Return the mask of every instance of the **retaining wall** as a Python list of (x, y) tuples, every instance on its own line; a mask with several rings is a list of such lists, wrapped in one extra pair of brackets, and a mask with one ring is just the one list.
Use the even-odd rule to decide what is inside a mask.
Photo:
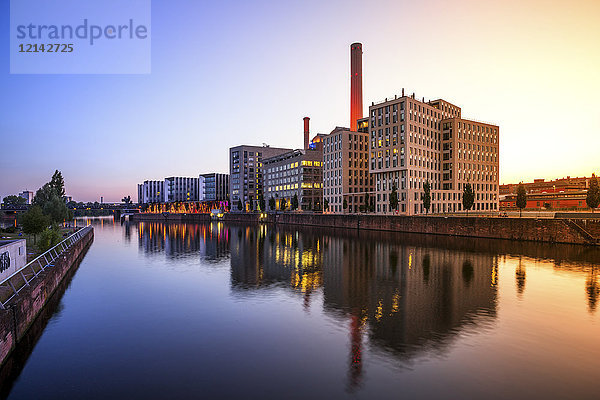
[(76, 262), (79, 256), (84, 253), (93, 240), (94, 234), (92, 229), (84, 236), (56, 259), (53, 267), (48, 268), (32, 281), (28, 287), (23, 288), (17, 296), (7, 304), (5, 310), (0, 310), (0, 365), (2, 365), (8, 356), (27, 332), (29, 328), (68, 272)]
[[(580, 244), (598, 244), (600, 237), (600, 220), (584, 219), (554, 219), (480, 217), (390, 216), (349, 214), (343, 215), (303, 213), (269, 213), (263, 222), (283, 224), (328, 227), (333, 228), (373, 230), (469, 237), (555, 243)], [(151, 221), (202, 222), (210, 221), (210, 214), (172, 214), (165, 216), (158, 214), (138, 214), (134, 220)], [(223, 218), (223, 222), (259, 223), (259, 213), (226, 213)], [(574, 222), (591, 235), (586, 235), (567, 221)]]

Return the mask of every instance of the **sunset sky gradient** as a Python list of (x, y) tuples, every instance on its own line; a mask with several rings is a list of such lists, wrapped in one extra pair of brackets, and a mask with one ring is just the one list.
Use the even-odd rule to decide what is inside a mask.
[(340, 1), (238, 1), (200, 2), (196, 0), (152, 1), (152, 73), (148, 75), (9, 75), (9, 1), (0, 3), (0, 68), (0, 196), (38, 189), (59, 168), (63, 173), (68, 194), (78, 201), (119, 201), (125, 194), (136, 198), (136, 184), (146, 179), (161, 179), (168, 176), (193, 176), (208, 172), (228, 172), (228, 148), (235, 145), (267, 143), (275, 147), (302, 147), (302, 117), (310, 116), (312, 133), (328, 133), (336, 126), (347, 126), (349, 117), (349, 44), (363, 42), (363, 86), (365, 114), (370, 104), (406, 90), (426, 99), (442, 98), (462, 108), (463, 116), (500, 125), (500, 183), (588, 175), (600, 172), (600, 1), (591, 1)]

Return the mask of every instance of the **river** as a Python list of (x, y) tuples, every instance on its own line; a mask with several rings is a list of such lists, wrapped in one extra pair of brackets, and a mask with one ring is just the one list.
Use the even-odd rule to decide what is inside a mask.
[(600, 250), (579, 246), (558, 246), (465, 238), (296, 227), (210, 224), (116, 223), (110, 218), (78, 220), (78, 224), (94, 224), (96, 239), (44, 322), (21, 359), (14, 361), (1, 385), (3, 395), (11, 399), (102, 399), (273, 398), (454, 399), (463, 398), (510, 399), (532, 398), (597, 399), (600, 387)]

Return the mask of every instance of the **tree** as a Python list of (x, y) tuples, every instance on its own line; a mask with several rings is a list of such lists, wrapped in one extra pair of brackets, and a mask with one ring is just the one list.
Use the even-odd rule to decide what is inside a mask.
[(38, 233), (39, 234), (49, 225), (50, 221), (48, 217), (44, 215), (40, 206), (34, 204), (27, 212), (23, 214), (22, 221), (23, 233), (34, 235), (34, 244), (36, 241)]
[(293, 210), (297, 210), (299, 205), (299, 202), (297, 194), (294, 194), (294, 195), (291, 201), (291, 209)]
[(591, 208), (593, 213), (595, 207), (596, 209), (600, 204), (600, 192), (598, 180), (594, 173), (592, 174), (592, 178), (590, 179), (589, 186), (587, 193), (586, 202), (587, 206)]
[(42, 209), (44, 214), (48, 216), (53, 223), (59, 223), (68, 220), (69, 214), (68, 209), (65, 204), (63, 200), (56, 196), (52, 196), (50, 200), (44, 204)]
[(126, 196), (122, 198), (122, 202), (126, 205), (130, 205), (132, 203), (131, 198), (129, 195), (127, 196)]
[(260, 211), (262, 212), (266, 211), (266, 203), (263, 195), (261, 194), (259, 197), (259, 203)]
[(324, 210), (327, 211), (329, 210), (329, 201), (330, 200), (326, 199), (324, 201)]
[(269, 200), (269, 207), (271, 211), (274, 211), (276, 208), (276, 202), (273, 196), (271, 196)]
[(22, 205), (26, 203), (26, 199), (22, 197), (14, 195), (10, 195), (5, 197), (4, 197), (3, 201), (4, 205), (8, 206), (9, 205)]
[(522, 211), (526, 206), (527, 202), (526, 195), (526, 191), (524, 185), (520, 182), (517, 189), (516, 206), (519, 208), (520, 212), (520, 216), (521, 218)]
[(58, 197), (62, 198), (65, 194), (64, 184), (64, 180), (62, 176), (62, 174), (59, 170), (55, 170), (55, 172), (53, 175), (49, 184), (51, 188)]
[(54, 224), (51, 228), (47, 228), (41, 233), (40, 239), (39, 250), (43, 252), (53, 247), (59, 243), (62, 239), (58, 225)]
[(60, 171), (56, 170), (52, 177), (50, 182), (44, 184), (41, 188), (37, 190), (33, 202), (33, 204), (41, 207), (43, 214), (44, 214), (50, 217), (52, 222), (59, 223), (69, 219), (70, 214), (64, 200), (65, 189), (64, 188), (64, 181)]
[(345, 211), (348, 207), (348, 203), (346, 198), (344, 198), (343, 201), (343, 210)]
[(243, 208), (243, 205), (241, 201), (241, 199), (239, 199), (237, 204), (237, 208), (240, 212)]
[(283, 197), (280, 201), (280, 209), (281, 211), (285, 211), (287, 205), (286, 203), (286, 199), (284, 198)]
[(475, 194), (472, 187), (470, 183), (466, 183), (463, 187), (462, 201), (463, 209), (467, 211), (467, 215), (468, 215), (468, 211), (472, 208), (473, 204), (474, 204)]
[(364, 207), (366, 212), (367, 212), (371, 209), (370, 208), (369, 194), (365, 193), (364, 202), (365, 200), (365, 207)]
[(389, 197), (389, 204), (390, 210), (396, 210), (397, 212), (398, 206), (398, 194), (396, 184), (395, 186), (395, 182), (392, 187), (392, 190)]
[(421, 195), (421, 199), (423, 203), (423, 207), (425, 208), (426, 212), (427, 215), (431, 206), (431, 188), (430, 184), (428, 180), (427, 179), (423, 186), (424, 191)]
[(251, 212), (254, 211), (254, 204), (253, 197), (251, 196), (249, 196), (249, 200), (248, 205), (249, 203), (249, 209)]

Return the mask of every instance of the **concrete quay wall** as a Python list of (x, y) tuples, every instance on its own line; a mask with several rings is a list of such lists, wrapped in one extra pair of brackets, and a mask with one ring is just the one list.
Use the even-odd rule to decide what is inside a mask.
[[(343, 215), (329, 214), (297, 213), (270, 213), (261, 219), (261, 213), (228, 213), (223, 216), (222, 222), (251, 223), (267, 223), (325, 227), (334, 228), (373, 230), (469, 237), (555, 243), (595, 245), (600, 244), (600, 220), (582, 219), (553, 219), (478, 217), (454, 216), (450, 217), (434, 216), (393, 216), (350, 214)], [(144, 221), (210, 222), (210, 214), (140, 214), (133, 216), (133, 220)]]
[(28, 287), (23, 288), (17, 296), (6, 305), (6, 309), (0, 311), (0, 364), (1, 366), (27, 332), (29, 328), (36, 319), (73, 265), (77, 265), (78, 258), (86, 252), (94, 237), (94, 232), (92, 228), (88, 233), (57, 258), (53, 267), (48, 268), (32, 281)]

